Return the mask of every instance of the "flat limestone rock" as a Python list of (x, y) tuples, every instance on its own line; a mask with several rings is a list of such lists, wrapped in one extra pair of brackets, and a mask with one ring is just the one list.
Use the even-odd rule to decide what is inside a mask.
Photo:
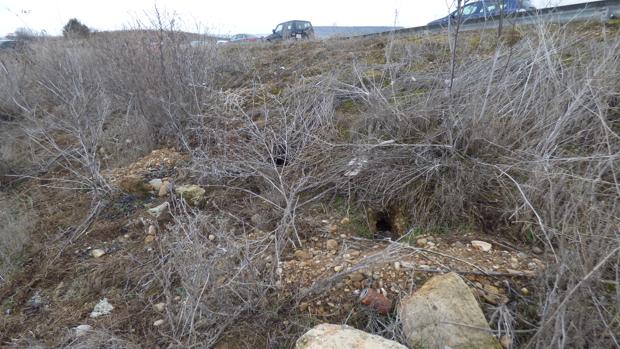
[(307, 332), (297, 340), (295, 348), (298, 349), (407, 349), (406, 347), (398, 343), (379, 336), (370, 334), (345, 325), (320, 324)]
[(492, 333), (481, 309), (472, 292), (459, 275), (455, 273), (435, 276), (425, 283), (418, 291), (402, 300), (399, 309), (405, 336), (409, 345), (414, 348), (437, 349), (444, 349), (448, 347), (454, 349), (500, 349), (501, 345)]

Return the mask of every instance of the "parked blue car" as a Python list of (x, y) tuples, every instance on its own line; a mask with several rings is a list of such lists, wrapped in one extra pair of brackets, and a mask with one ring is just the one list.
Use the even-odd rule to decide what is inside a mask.
[[(532, 11), (536, 8), (530, 4), (530, 0), (485, 0), (481, 1), (478, 1), (466, 3), (462, 8), (462, 23), (470, 20), (474, 20), (496, 16), (501, 15), (499, 14), (509, 15), (520, 12)], [(458, 10), (445, 17), (428, 23), (428, 26), (443, 26), (455, 21), (458, 19)]]

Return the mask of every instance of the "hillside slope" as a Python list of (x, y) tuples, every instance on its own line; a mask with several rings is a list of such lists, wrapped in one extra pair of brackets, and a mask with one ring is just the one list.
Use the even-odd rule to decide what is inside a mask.
[(137, 32), (70, 41), (38, 42), (25, 51), (0, 56), (3, 69), (0, 103), (2, 133), (11, 134), (0, 141), (0, 277), (0, 344), (9, 347), (145, 347), (286, 348), (317, 322), (343, 323), (404, 343), (396, 313), (382, 314), (358, 302), (362, 289), (374, 288), (396, 303), (434, 275), (454, 271), (464, 276), (482, 306), (495, 335), (510, 347), (610, 347), (617, 340), (618, 324), (618, 159), (620, 155), (619, 29), (613, 24), (506, 30), (500, 39), (495, 31), (461, 34), (454, 55), (448, 34), (191, 48), (175, 33), (160, 33), (161, 47), (153, 49), (149, 38)]

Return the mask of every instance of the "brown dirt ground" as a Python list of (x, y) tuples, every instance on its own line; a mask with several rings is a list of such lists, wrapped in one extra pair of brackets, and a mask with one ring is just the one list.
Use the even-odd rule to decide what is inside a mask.
[[(159, 315), (151, 306), (159, 301), (161, 291), (154, 286), (152, 268), (158, 257), (158, 239), (146, 239), (148, 227), (146, 209), (164, 201), (155, 194), (144, 197), (121, 195), (104, 209), (85, 234), (72, 244), (66, 242), (71, 229), (87, 216), (90, 204), (87, 194), (61, 192), (43, 188), (33, 183), (25, 187), (36, 200), (41, 219), (22, 271), (0, 289), (0, 343), (7, 345), (23, 345), (35, 343), (57, 346), (68, 340), (70, 329), (81, 324), (88, 324), (147, 347), (166, 346), (165, 338), (157, 335), (158, 329), (152, 326)], [(454, 270), (460, 271), (478, 292), (482, 302), (495, 305), (526, 296), (520, 291), (544, 264), (541, 257), (521, 252), (526, 249), (514, 246), (508, 241), (492, 240), (472, 232), (457, 232), (440, 235), (420, 235), (396, 244), (390, 241), (360, 238), (346, 215), (329, 215), (319, 209), (303, 219), (302, 249), (289, 251), (279, 265), (278, 297), (284, 299), (300, 291), (308, 293), (297, 306), (297, 312), (325, 322), (353, 322), (369, 310), (359, 304), (357, 297), (360, 290), (367, 287), (376, 288), (394, 302), (419, 287), (426, 279), (439, 272)], [(150, 178), (166, 176), (175, 181), (179, 176), (178, 166), (187, 158), (169, 148), (151, 153), (130, 166), (105, 173), (115, 183), (125, 176), (140, 176), (146, 183)], [(93, 319), (88, 316), (96, 303), (104, 297), (115, 307), (111, 315)], [(490, 242), (494, 245), (490, 252), (482, 252), (471, 246), (470, 241), (477, 238)], [(107, 254), (97, 259), (91, 255), (92, 249), (103, 249)], [(248, 237), (258, 239), (266, 233), (256, 230)], [(31, 299), (36, 295), (43, 301), (34, 307)], [(385, 262), (373, 263), (376, 256), (382, 257)]]

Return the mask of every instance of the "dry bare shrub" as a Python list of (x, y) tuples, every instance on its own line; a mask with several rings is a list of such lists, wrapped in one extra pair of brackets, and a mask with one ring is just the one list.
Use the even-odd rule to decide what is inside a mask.
[[(334, 178), (342, 178), (342, 157), (329, 141), (335, 137), (336, 131), (333, 118), (333, 93), (329, 89), (330, 79), (322, 77), (318, 80), (301, 81), (281, 96), (264, 95), (250, 96), (227, 94), (222, 95), (224, 107), (220, 112), (202, 116), (196, 120), (196, 136), (189, 136), (202, 142), (192, 149), (194, 172), (209, 185), (231, 189), (257, 201), (268, 208), (260, 214), (273, 217), (277, 222), (275, 229), (277, 248), (276, 260), (290, 241), (298, 246), (302, 243), (295, 223), (297, 210), (318, 200), (333, 189), (338, 182)], [(258, 105), (258, 110), (247, 106)]]
[[(620, 90), (617, 80), (620, 42), (617, 37), (590, 37), (567, 28), (552, 30), (541, 26), (513, 46), (503, 46), (500, 40), (493, 55), (481, 56), (460, 52), (452, 90), (447, 90), (441, 79), (450, 80), (450, 62), (444, 58), (441, 73), (432, 85), (414, 79), (417, 74), (408, 63), (416, 61), (409, 54), (400, 65), (391, 64), (385, 71), (396, 68), (396, 72), (382, 74), (382, 79), (371, 84), (366, 68), (356, 68), (359, 83), (346, 85), (341, 89), (366, 105), (363, 117), (351, 133), (353, 142), (363, 147), (367, 162), (359, 175), (352, 178), (351, 187), (356, 199), (366, 202), (396, 202), (409, 207), (415, 223), (431, 225), (479, 224), (489, 232), (503, 231), (545, 246), (552, 259), (541, 280), (541, 304), (535, 337), (520, 337), (521, 345), (533, 347), (606, 347), (618, 345), (618, 293), (608, 286), (618, 282), (618, 253), (620, 249), (618, 205), (620, 190), (617, 164), (620, 157), (619, 121), (617, 103)], [(378, 119), (377, 105), (383, 110)], [(533, 330), (523, 322), (519, 325)]]
[(26, 202), (22, 202), (13, 194), (7, 194), (0, 191), (0, 285), (4, 283), (10, 272), (20, 265), (19, 257), (25, 244), (29, 241), (29, 236), (36, 223), (36, 218)]
[(17, 175), (25, 169), (32, 165), (30, 159), (28, 145), (26, 141), (22, 130), (18, 122), (6, 122), (0, 121), (0, 186), (4, 186), (10, 184), (15, 178), (11, 176)]
[[(243, 334), (235, 339), (235, 343), (245, 343), (246, 347), (254, 347), (268, 338), (268, 333), (276, 333), (280, 325), (279, 314), (282, 302), (273, 295), (277, 278), (272, 266), (277, 264), (270, 257), (275, 247), (273, 239), (268, 236), (258, 239), (249, 238), (250, 228), (242, 224), (233, 216), (225, 212), (207, 214), (190, 210), (180, 202), (173, 223), (162, 242), (162, 266), (156, 271), (164, 289), (164, 297), (168, 304), (176, 304), (167, 308), (167, 329), (175, 346), (184, 347), (211, 347), (232, 334)], [(269, 347), (277, 347), (276, 343), (284, 339), (271, 338), (273, 342)], [(181, 297), (180, 304), (175, 301), (177, 295)]]

